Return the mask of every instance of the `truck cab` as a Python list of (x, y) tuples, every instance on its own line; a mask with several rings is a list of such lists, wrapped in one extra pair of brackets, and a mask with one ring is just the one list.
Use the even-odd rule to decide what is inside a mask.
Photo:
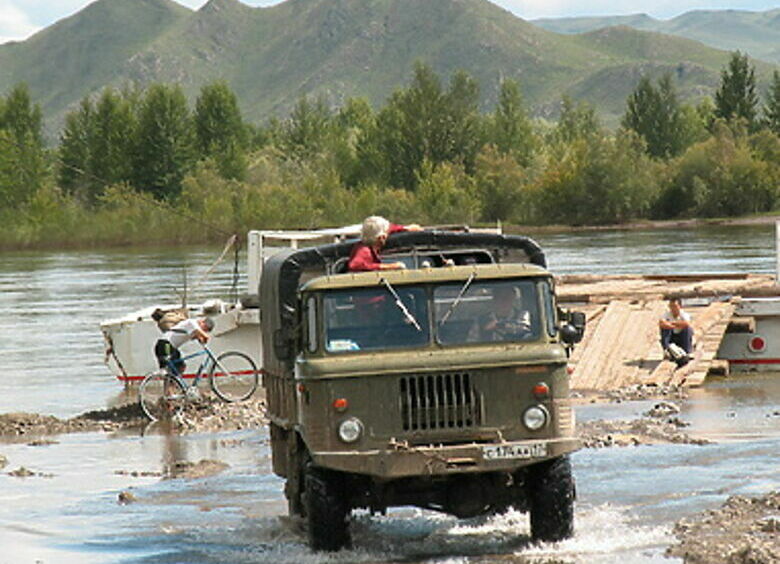
[(405, 262), (406, 270), (350, 273), (342, 270), (352, 242), (279, 253), (266, 262), (259, 290), (263, 307), (265, 384), (269, 408), (274, 472), (285, 479), (290, 513), (305, 519), (310, 543), (315, 550), (337, 550), (349, 544), (349, 515), (355, 507), (383, 513), (390, 506), (411, 505), (467, 517), (514, 508), (530, 513), (532, 537), (541, 540), (559, 540), (573, 534), (574, 484), (568, 455), (579, 448), (569, 398), (567, 363), (569, 352), (584, 330), (583, 316), (560, 311), (555, 302), (554, 280), (545, 267), (544, 254), (532, 240), (519, 236), (423, 233), (394, 235), (389, 239), (386, 260)]

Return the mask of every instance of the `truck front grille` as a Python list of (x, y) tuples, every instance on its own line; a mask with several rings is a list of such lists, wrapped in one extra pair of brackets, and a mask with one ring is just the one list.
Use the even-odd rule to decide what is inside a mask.
[(402, 377), (399, 382), (401, 419), (403, 431), (440, 430), (479, 426), (482, 422), (482, 399), (474, 384), (472, 376), (468, 373), (447, 373), (445, 374), (421, 375)]

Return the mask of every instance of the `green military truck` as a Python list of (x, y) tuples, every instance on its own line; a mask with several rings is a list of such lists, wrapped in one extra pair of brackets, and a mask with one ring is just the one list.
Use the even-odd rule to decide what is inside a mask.
[(346, 273), (345, 266), (353, 241), (277, 253), (265, 262), (260, 284), (264, 366), (274, 472), (285, 479), (290, 515), (303, 517), (313, 550), (337, 550), (350, 544), (349, 515), (356, 507), (383, 513), (388, 507), (410, 505), (444, 512), (463, 518), (514, 508), (529, 512), (532, 536), (535, 540), (553, 541), (572, 536), (575, 489), (568, 454), (579, 448), (569, 398), (567, 360), (571, 347), (583, 336), (584, 315), (565, 312), (556, 306), (553, 280), (541, 249), (530, 238), (506, 235), (425, 231), (392, 235), (385, 248), (385, 260), (406, 263), (406, 270)]

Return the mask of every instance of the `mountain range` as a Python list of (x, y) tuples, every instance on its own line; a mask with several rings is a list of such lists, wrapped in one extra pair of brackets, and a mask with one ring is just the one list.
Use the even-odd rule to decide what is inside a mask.
[(748, 53), (753, 57), (775, 63), (780, 63), (780, 7), (769, 11), (759, 12), (736, 10), (695, 10), (668, 20), (657, 20), (645, 14), (622, 16), (561, 18), (531, 20), (534, 24), (554, 32), (572, 34), (587, 32), (607, 27), (626, 26), (639, 30), (651, 31), (693, 39), (713, 47), (731, 51), (738, 50)]
[[(65, 115), (79, 100), (108, 86), (120, 87), (160, 81), (179, 83), (192, 98), (203, 84), (219, 79), (226, 80), (238, 96), (244, 115), (252, 122), (286, 114), (301, 95), (322, 96), (335, 107), (351, 96), (362, 96), (380, 106), (395, 89), (408, 81), (415, 61), (428, 62), (445, 80), (457, 69), (464, 69), (481, 82), (483, 107), (493, 107), (502, 77), (517, 79), (535, 116), (555, 117), (563, 94), (593, 103), (608, 123), (624, 112), (625, 100), (642, 75), (658, 76), (671, 71), (682, 98), (695, 100), (714, 91), (730, 54), (685, 37), (638, 29), (627, 21), (574, 34), (568, 32), (590, 29), (586, 23), (570, 20), (567, 28), (550, 31), (551, 21), (530, 23), (485, 0), (287, 0), (272, 7), (252, 8), (236, 0), (211, 0), (195, 12), (171, 0), (98, 0), (81, 11), (46, 28), (25, 41), (0, 45), (0, 94), (20, 82), (27, 82), (35, 101), (41, 103), (50, 133), (57, 130)], [(762, 92), (777, 64), (755, 61)], [(778, 47), (769, 32), (766, 50)]]

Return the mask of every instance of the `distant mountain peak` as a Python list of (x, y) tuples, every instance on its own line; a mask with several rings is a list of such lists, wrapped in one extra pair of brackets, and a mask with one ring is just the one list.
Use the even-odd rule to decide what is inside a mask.
[(250, 7), (238, 0), (207, 0), (209, 1), (198, 10), (201, 13), (209, 13), (222, 12), (228, 10), (233, 10), (231, 11), (246, 9), (251, 9)]

